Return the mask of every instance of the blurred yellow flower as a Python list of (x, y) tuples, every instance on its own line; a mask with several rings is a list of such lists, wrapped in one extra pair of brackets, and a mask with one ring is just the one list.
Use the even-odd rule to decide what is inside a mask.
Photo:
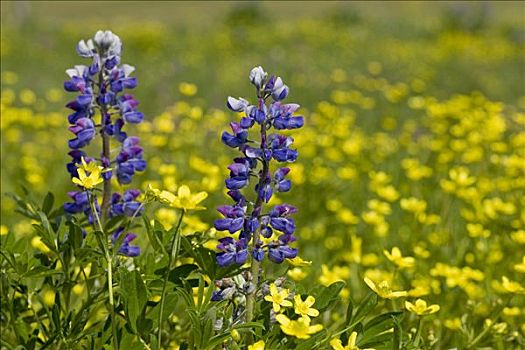
[(408, 295), (406, 291), (392, 291), (391, 287), (387, 281), (382, 281), (381, 283), (377, 284), (369, 278), (365, 277), (364, 280), (365, 282), (368, 286), (373, 291), (379, 296), (382, 298), (388, 299), (392, 299), (402, 297), (404, 297)]
[(519, 272), (524, 273), (525, 273), (525, 254), (522, 258), (522, 262), (514, 265), (514, 269)]
[(440, 310), (440, 306), (436, 304), (435, 304), (428, 306), (427, 305), (426, 301), (422, 299), (417, 299), (414, 304), (410, 303), (409, 301), (405, 301), (405, 306), (407, 310), (420, 316), (432, 314), (437, 312)]
[(190, 97), (195, 95), (197, 93), (198, 89), (196, 85), (191, 83), (183, 82), (179, 84), (179, 90), (183, 95), (190, 96)]
[(198, 205), (201, 202), (208, 197), (208, 193), (204, 191), (199, 192), (195, 194), (192, 194), (188, 186), (183, 185), (178, 188), (177, 195), (168, 191), (156, 189), (150, 186), (148, 187), (147, 195), (157, 199), (173, 208), (182, 209), (185, 211), (194, 210), (203, 210), (207, 208)]
[(319, 324), (315, 325), (310, 325), (310, 319), (302, 317), (296, 320), (290, 320), (286, 315), (282, 314), (278, 314), (276, 317), (277, 322), (281, 325), (281, 329), (285, 334), (293, 336), (299, 339), (306, 339), (310, 338), (310, 335), (318, 332), (323, 329), (323, 326)]
[(312, 263), (312, 261), (307, 261), (298, 256), (295, 256), (297, 257), (290, 259), (288, 258), (285, 260), (293, 266), (297, 267), (301, 267), (310, 266)]
[(262, 340), (259, 341), (251, 345), (248, 345), (248, 350), (265, 350), (265, 342)]
[(328, 286), (335, 282), (340, 281), (346, 281), (350, 276), (350, 270), (348, 267), (344, 266), (341, 267), (337, 266), (332, 267), (332, 269), (329, 269), (328, 266), (323, 264), (321, 267), (322, 273), (319, 278), (319, 282), (324, 286)]
[(509, 280), (506, 276), (502, 276), (502, 286), (506, 292), (512, 293), (515, 294), (525, 294), (525, 289), (520, 283), (513, 281)]
[(454, 330), (459, 330), (461, 327), (462, 323), (460, 318), (455, 318), (451, 319), (446, 319), (444, 322), (444, 326), (449, 329)]
[(302, 269), (298, 267), (297, 267), (287, 271), (287, 275), (293, 280), (296, 281), (300, 281), (304, 279), (309, 274)]
[(341, 340), (337, 338), (333, 338), (330, 342), (330, 344), (333, 350), (376, 350), (372, 348), (368, 348), (364, 349), (358, 347), (356, 343), (357, 339), (357, 332), (353, 331), (355, 332), (352, 332), (348, 339), (348, 343), (344, 347)]
[(413, 268), (415, 264), (415, 259), (412, 257), (403, 257), (401, 251), (398, 247), (393, 247), (391, 252), (384, 250), (383, 252), (387, 259), (394, 263), (396, 265), (400, 268)]

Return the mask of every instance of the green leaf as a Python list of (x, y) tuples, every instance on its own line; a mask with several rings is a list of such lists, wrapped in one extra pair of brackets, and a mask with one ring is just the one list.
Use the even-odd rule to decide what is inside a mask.
[[(198, 269), (198, 266), (194, 264), (183, 264), (185, 265), (178, 266), (170, 271), (168, 278), (169, 281), (177, 285), (182, 285), (182, 280), (187, 278), (190, 274), (192, 272)], [(156, 275), (163, 276), (165, 275), (167, 267), (163, 267), (165, 268), (157, 269), (155, 272)]]
[(126, 311), (126, 315), (129, 321), (130, 326), (135, 333), (138, 333), (138, 320), (147, 302), (147, 291), (141, 276), (137, 270), (129, 271), (124, 268), (119, 268), (121, 286), (120, 293), (124, 301)]
[(339, 299), (339, 295), (340, 291), (344, 288), (346, 282), (338, 281), (333, 283), (329, 286), (322, 289), (320, 293), (316, 298), (316, 303), (315, 301), (314, 307), (320, 311), (324, 311), (325, 310)]
[(202, 338), (202, 329), (200, 320), (195, 310), (190, 308), (186, 311), (186, 313), (190, 319), (192, 326), (193, 339), (196, 347), (198, 349), (202, 348), (201, 344)]
[(258, 328), (264, 331), (265, 329), (264, 325), (258, 322), (247, 322), (245, 323), (239, 324), (233, 327), (233, 329), (242, 330), (246, 329), (250, 330), (254, 328)]
[(73, 249), (74, 250), (78, 250), (82, 245), (83, 239), (83, 235), (80, 227), (72, 222), (68, 222), (69, 230), (69, 240)]
[(376, 337), (390, 330), (395, 327), (396, 318), (401, 318), (404, 312), (390, 312), (379, 315), (371, 319), (364, 327), (362, 343), (374, 342)]
[(24, 273), (23, 277), (30, 278), (39, 278), (53, 275), (57, 274), (61, 274), (62, 272), (52, 269), (49, 268), (41, 265), (39, 266), (34, 267), (25, 273)]
[(311, 336), (309, 339), (305, 340), (301, 340), (300, 342), (295, 349), (298, 350), (310, 350), (316, 348), (322, 341), (326, 336), (326, 331), (324, 328), (323, 330)]
[(143, 219), (147, 234), (149, 240), (154, 250), (161, 253), (165, 256), (168, 254), (166, 250), (163, 245), (162, 241), (159, 239), (150, 223), (149, 218), (145, 215), (143, 215)]
[(104, 226), (104, 231), (107, 232), (111, 232), (113, 228), (115, 228), (123, 219), (123, 217), (121, 216), (116, 216), (107, 221), (106, 224)]
[(349, 304), (347, 308), (346, 315), (346, 325), (350, 325), (352, 318), (353, 310), (353, 306), (354, 308), (353, 302), (351, 298), (348, 299)]
[(41, 225), (34, 225), (34, 226), (40, 235), (44, 244), (51, 250), (56, 252), (57, 248), (55, 244), (55, 233), (53, 229), (48, 220), (47, 216), (42, 212), (38, 212), (39, 217)]
[(375, 307), (377, 305), (378, 299), (377, 295), (375, 293), (371, 292), (363, 299), (363, 300), (359, 305), (356, 310), (355, 313), (352, 318), (352, 322), (349, 326), (351, 327), (363, 320)]
[(206, 350), (209, 349), (216, 349), (218, 345), (224, 342), (232, 336), (228, 333), (222, 333), (217, 335), (216, 335), (210, 339), (206, 345)]
[(47, 215), (51, 212), (54, 202), (54, 195), (50, 192), (48, 192), (43, 201), (42, 206), (42, 212), (46, 214)]

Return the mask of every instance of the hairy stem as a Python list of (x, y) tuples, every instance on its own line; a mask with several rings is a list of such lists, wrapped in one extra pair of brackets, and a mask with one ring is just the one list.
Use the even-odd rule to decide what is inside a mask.
[[(251, 261), (251, 284), (253, 284), (253, 288), (247, 296), (246, 299), (246, 322), (251, 322), (254, 318), (256, 293), (257, 293), (260, 268), (260, 262), (255, 259), (252, 254)], [(269, 174), (269, 161), (265, 160), (263, 156), (262, 162), (263, 166), (259, 179), (258, 188), (261, 189)], [(263, 204), (263, 198), (260, 190), (252, 212), (252, 216), (258, 216), (261, 212)], [(266, 146), (266, 124), (264, 121), (261, 125), (261, 147), (263, 150)], [(253, 234), (252, 245), (252, 252), (259, 239), (260, 231), (260, 225)], [(251, 333), (248, 333), (247, 341), (248, 345), (253, 343), (253, 337)]]
[[(101, 207), (103, 219), (105, 223), (109, 216), (109, 212), (111, 201), (112, 187), (111, 183), (111, 179), (109, 179), (104, 181), (103, 196), (102, 206)], [(103, 144), (103, 148), (102, 157), (110, 160), (110, 140), (109, 136), (103, 131), (101, 131)], [(105, 107), (100, 107), (104, 114)]]
[(184, 210), (181, 210), (178, 222), (173, 233), (173, 237), (171, 243), (169, 252), (167, 268), (164, 277), (160, 303), (160, 308), (158, 324), (157, 345), (157, 349), (161, 350), (162, 330), (163, 314), (164, 310), (165, 298), (169, 274), (171, 270), (171, 265), (174, 263), (172, 262), (177, 260), (181, 240), (180, 235), (180, 229), (184, 215)]
[[(102, 139), (102, 159), (110, 159), (110, 137), (105, 131), (104, 127), (106, 124), (106, 117), (110, 118), (106, 105), (100, 103), (101, 125), (101, 129), (100, 131)], [(109, 216), (109, 212), (111, 201), (111, 195), (112, 189), (111, 182), (111, 178), (104, 181), (103, 195), (103, 199), (101, 209), (103, 222), (105, 223)], [(102, 90), (104, 82), (104, 69), (101, 69), (98, 76), (98, 83), (99, 95)]]

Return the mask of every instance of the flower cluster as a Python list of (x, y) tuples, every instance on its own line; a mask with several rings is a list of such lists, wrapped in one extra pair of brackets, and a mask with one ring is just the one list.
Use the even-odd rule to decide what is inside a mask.
[[(311, 325), (311, 317), (315, 317), (319, 316), (319, 311), (312, 306), (315, 304), (315, 297), (308, 295), (303, 302), (301, 295), (297, 294), (293, 295), (293, 303), (289, 299), (291, 296), (290, 290), (285, 288), (279, 288), (275, 283), (271, 283), (269, 287), (269, 294), (264, 297), (264, 300), (272, 303), (272, 310), (275, 315), (275, 319), (280, 325), (281, 330), (286, 334), (293, 336), (299, 339), (309, 339), (310, 335), (319, 332), (324, 327), (319, 324)], [(291, 319), (285, 314), (286, 308), (293, 308), (295, 314), (299, 316), (296, 320)]]
[[(269, 133), (271, 129), (278, 130), (288, 130), (300, 128), (304, 123), (303, 117), (292, 115), (300, 106), (296, 104), (284, 104), (280, 102), (287, 97), (289, 90), (280, 77), (269, 76), (261, 67), (255, 67), (250, 73), (249, 77), (257, 92), (257, 102), (253, 105), (243, 98), (228, 97), (227, 106), (231, 111), (243, 113), (240, 121), (231, 123), (231, 133), (225, 131), (222, 135), (222, 142), (232, 148), (237, 148), (242, 154), (229, 165), (230, 175), (225, 182), (230, 197), (234, 201), (234, 205), (225, 205), (218, 208), (223, 217), (215, 221), (215, 228), (220, 231), (228, 231), (232, 234), (239, 232), (239, 238), (227, 237), (221, 239), (218, 246), (217, 263), (221, 266), (244, 263), (250, 255), (260, 263), (266, 254), (270, 260), (276, 263), (281, 263), (287, 258), (297, 257), (297, 249), (289, 246), (294, 240), (295, 223), (291, 216), (298, 210), (291, 205), (283, 204), (274, 207), (267, 213), (263, 213), (263, 204), (269, 202), (274, 192), (288, 192), (291, 187), (291, 181), (285, 177), (291, 172), (289, 167), (279, 167), (271, 173), (270, 164), (272, 159), (278, 162), (295, 162), (299, 152), (291, 148), (294, 138), (278, 133)], [(250, 201), (242, 191), (255, 179), (255, 199)], [(259, 126), (257, 139), (250, 139), (249, 132), (255, 125)], [(279, 232), (278, 236), (273, 234)]]
[[(64, 90), (71, 92), (77, 92), (79, 96), (65, 106), (73, 111), (68, 117), (69, 129), (75, 136), (69, 142), (71, 162), (67, 164), (67, 169), (76, 184), (90, 194), (80, 191), (69, 193), (74, 202), (65, 203), (64, 208), (66, 212), (72, 214), (84, 212), (92, 223), (90, 200), (91, 195), (98, 214), (106, 218), (119, 215), (133, 217), (141, 214), (143, 208), (137, 199), (141, 191), (134, 189), (127, 190), (124, 194), (111, 193), (111, 179), (115, 173), (118, 182), (123, 185), (131, 184), (132, 176), (137, 172), (144, 171), (146, 166), (139, 137), (129, 136), (122, 130), (127, 123), (135, 124), (140, 123), (145, 116), (137, 110), (138, 101), (123, 91), (137, 87), (137, 79), (130, 76), (135, 68), (126, 64), (120, 64), (122, 47), (121, 39), (110, 31), (98, 31), (93, 38), (86, 41), (82, 40), (77, 44), (77, 53), (82, 57), (92, 59), (91, 65), (78, 65), (66, 71), (70, 79), (64, 83)], [(99, 158), (89, 157), (83, 149), (95, 139), (99, 134), (101, 139), (102, 151)], [(129, 233), (119, 251), (125, 255), (134, 256), (138, 254), (138, 246), (131, 249), (125, 248), (133, 236)], [(104, 192), (102, 204), (100, 208), (93, 191), (96, 185), (104, 182)], [(99, 168), (98, 172), (92, 172), (87, 177), (84, 168), (76, 166), (81, 162)], [(111, 149), (111, 138), (121, 144), (120, 151), (113, 159)]]

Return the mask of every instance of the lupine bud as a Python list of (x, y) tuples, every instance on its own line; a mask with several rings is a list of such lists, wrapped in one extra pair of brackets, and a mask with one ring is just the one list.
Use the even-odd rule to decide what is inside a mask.
[(227, 102), (227, 107), (233, 111), (236, 112), (240, 112), (244, 110), (249, 104), (248, 101), (242, 98), (236, 99), (232, 97), (228, 97)]
[(280, 101), (287, 97), (289, 90), (287, 86), (285, 85), (280, 77), (278, 77), (275, 81), (273, 88), (271, 92), (272, 94), (272, 98), (276, 101)]
[(267, 74), (263, 69), (261, 66), (259, 66), (252, 69), (249, 75), (249, 78), (252, 84), (256, 86), (258, 90), (259, 89), (261, 88), (265, 80), (266, 80)]

